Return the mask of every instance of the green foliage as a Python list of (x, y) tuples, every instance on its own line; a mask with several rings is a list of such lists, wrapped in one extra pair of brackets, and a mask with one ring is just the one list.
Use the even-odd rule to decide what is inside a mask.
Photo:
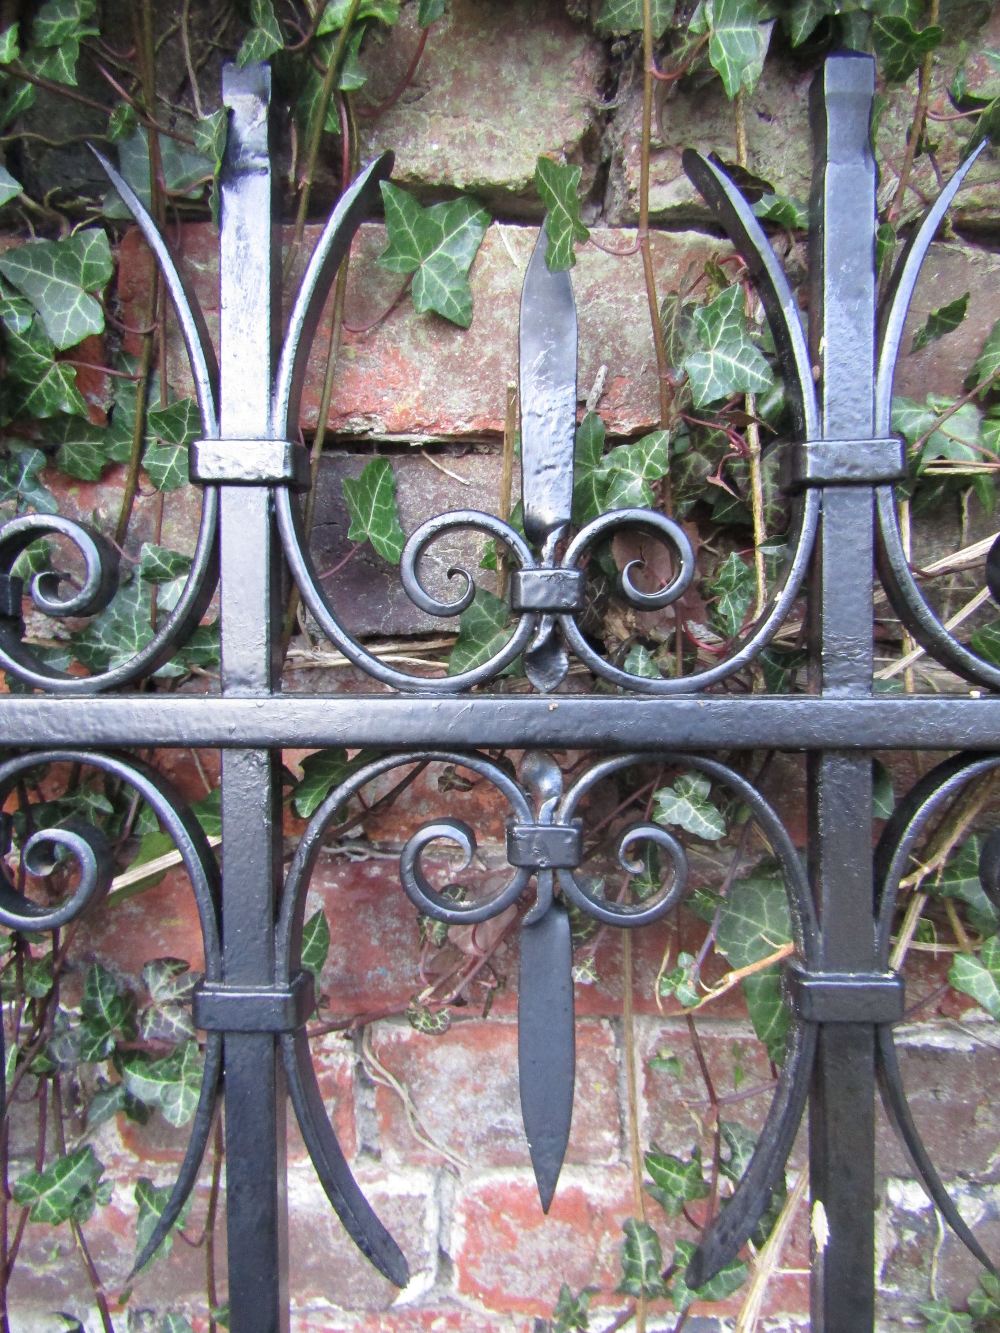
[(305, 923), (303, 930), (301, 958), (302, 966), (313, 974), (317, 986), (328, 955), (330, 943), (330, 929), (325, 913), (322, 909), (318, 909)]
[(0, 254), (0, 272), (31, 302), (55, 348), (65, 349), (74, 345), (90, 334), (103, 332), (104, 326), (103, 309), (91, 293), (101, 290), (113, 275), (113, 262), (106, 234), (102, 229), (90, 228), (58, 241), (32, 241)]
[(243, 41), (236, 56), (236, 63), (241, 67), (266, 60), (284, 47), (284, 38), (271, 0), (251, 0), (250, 7), (252, 26)]
[(700, 1152), (696, 1147), (688, 1160), (659, 1151), (655, 1147), (644, 1155), (645, 1168), (651, 1179), (645, 1186), (647, 1192), (661, 1204), (669, 1217), (679, 1216), (686, 1204), (708, 1196), (709, 1188), (703, 1177), (703, 1170)]
[(920, 1302), (917, 1308), (926, 1321), (926, 1327), (929, 1333), (972, 1333), (973, 1323), (969, 1315), (953, 1311), (947, 1302), (940, 1300)]
[(619, 445), (604, 455), (605, 431), (603, 420), (596, 412), (587, 412), (576, 431), (573, 506), (573, 520), (580, 527), (608, 509), (653, 506), (655, 498), (654, 484), (668, 474), (670, 466), (670, 433), (661, 430), (655, 431), (632, 443)]
[[(720, 908), (716, 945), (734, 970), (750, 966), (774, 953), (791, 940), (791, 923), (784, 881), (778, 872), (756, 871), (750, 875), (733, 883)], [(752, 1024), (757, 1035), (765, 1044), (772, 1059), (782, 1059), (790, 1018), (781, 993), (780, 972), (777, 964), (743, 978), (742, 985)]]
[(1, 401), (3, 419), (8, 422), (13, 418), (49, 418), (61, 412), (86, 417), (87, 407), (76, 386), (76, 369), (55, 359), (56, 348), (41, 319), (28, 302), (20, 298), (0, 299), (0, 310), (7, 361), (7, 378), (3, 385)]
[[(595, 25), (598, 32), (613, 35), (620, 35), (643, 30), (643, 0), (604, 0)], [(674, 0), (651, 0), (651, 17), (653, 37), (661, 37), (674, 18)]]
[(886, 15), (875, 19), (872, 28), (872, 37), (882, 72), (889, 82), (905, 82), (921, 63), (925, 56), (936, 48), (944, 38), (944, 29), (937, 25), (930, 25), (923, 29), (916, 29), (908, 17), (897, 15)]
[(122, 1062), (122, 1075), (127, 1091), (147, 1105), (159, 1109), (169, 1123), (177, 1127), (185, 1125), (193, 1116), (197, 1105), (201, 1079), (202, 1058), (196, 1041), (187, 1041), (163, 1058), (153, 1059), (142, 1053), (129, 1054)]
[(463, 328), (469, 327), (472, 320), (472, 293), (468, 273), (490, 222), (490, 215), (471, 199), (465, 197), (424, 208), (407, 192), (387, 182), (381, 182), (388, 244), (379, 258), (380, 264), (396, 273), (413, 274), (412, 297), (416, 312), (433, 311)]
[(756, 591), (756, 572), (735, 552), (731, 552), (719, 567), (712, 582), (707, 587), (712, 600), (712, 623), (725, 638), (733, 638), (739, 633), (753, 604)]
[(726, 288), (710, 303), (694, 311), (694, 341), (697, 348), (684, 358), (683, 365), (689, 377), (695, 406), (702, 406), (744, 393), (762, 393), (773, 384), (773, 374), (766, 360), (747, 334), (742, 288), (736, 284)]
[(585, 1287), (575, 1296), (568, 1284), (562, 1283), (552, 1320), (548, 1322), (546, 1333), (587, 1333), (590, 1327), (589, 1318), (589, 1308), (592, 1295), (596, 1292), (597, 1288)]
[(765, 20), (765, 7), (756, 0), (700, 0), (689, 24), (691, 32), (707, 34), (709, 59), (722, 80), (727, 96), (732, 99), (741, 91), (752, 92), (761, 74), (769, 42), (772, 23)]
[(994, 1019), (1000, 1020), (1000, 939), (994, 935), (985, 941), (978, 956), (972, 954), (960, 953), (956, 955), (949, 971), (949, 982), (957, 990), (969, 996)]
[[(136, 1257), (140, 1255), (150, 1239), (166, 1208), (171, 1196), (171, 1186), (158, 1187), (148, 1177), (139, 1177), (134, 1188), (134, 1198), (137, 1208), (136, 1241)], [(175, 1231), (182, 1226), (190, 1206), (189, 1202), (146, 1264), (166, 1256), (172, 1250)], [(167, 1316), (169, 1320), (178, 1316)]]
[(911, 351), (916, 352), (933, 342), (958, 328), (966, 317), (970, 293), (966, 292), (962, 296), (947, 304), (931, 311), (926, 322), (914, 335)]
[(15, 1202), (29, 1209), (29, 1217), (32, 1222), (56, 1225), (69, 1221), (84, 1222), (90, 1217), (96, 1205), (108, 1203), (111, 1195), (111, 1184), (103, 1180), (104, 1166), (97, 1158), (92, 1147), (87, 1145), (54, 1160), (42, 1170), (31, 1170), (14, 1182), (12, 1193)]
[(622, 1254), (622, 1267), (623, 1277), (618, 1289), (622, 1293), (636, 1297), (644, 1296), (650, 1299), (659, 1299), (668, 1294), (661, 1275), (664, 1266), (661, 1246), (657, 1233), (648, 1223), (630, 1217), (623, 1225), (624, 1239)]
[(739, 1260), (733, 1260), (723, 1267), (718, 1274), (702, 1286), (695, 1289), (689, 1287), (684, 1279), (684, 1272), (694, 1254), (695, 1244), (691, 1241), (680, 1239), (676, 1241), (673, 1262), (675, 1271), (670, 1283), (669, 1294), (676, 1308), (681, 1311), (685, 1310), (695, 1301), (720, 1301), (738, 1290), (746, 1280), (748, 1272), (747, 1265)]
[(477, 588), (473, 602), (460, 618), (459, 632), (448, 661), (448, 673), (454, 675), (473, 669), (488, 660), (504, 647), (513, 633), (508, 605), (483, 588)]
[(547, 239), (546, 264), (551, 271), (567, 270), (576, 264), (574, 244), (585, 242), (589, 237), (589, 230), (582, 222), (580, 215), (581, 204), (578, 190), (582, 171), (581, 167), (557, 163), (544, 156), (538, 156), (534, 178), (535, 187), (546, 209), (544, 224)]
[(654, 795), (653, 818), (657, 823), (667, 826), (677, 826), (706, 841), (717, 841), (725, 836), (725, 820), (721, 811), (709, 798), (711, 780), (700, 773), (692, 772), (680, 775), (673, 785), (660, 788)]
[(370, 460), (357, 479), (345, 477), (343, 481), (343, 492), (351, 520), (348, 537), (352, 541), (369, 541), (377, 553), (389, 563), (398, 564), (405, 544), (405, 535), (400, 524), (396, 499), (395, 475), (390, 460), (381, 457)]

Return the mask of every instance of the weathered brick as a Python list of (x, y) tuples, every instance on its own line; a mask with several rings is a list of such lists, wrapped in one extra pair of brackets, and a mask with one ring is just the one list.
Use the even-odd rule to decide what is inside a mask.
[[(390, 147), (396, 154), (395, 177), (401, 184), (434, 194), (443, 190), (469, 190), (507, 216), (540, 216), (541, 207), (532, 183), (538, 155), (564, 155), (584, 166), (587, 186), (595, 174), (596, 119), (605, 64), (604, 45), (568, 17), (563, 0), (454, 0), (443, 19), (432, 27), (415, 79), (395, 105), (360, 126), (363, 159)], [(382, 49), (372, 48), (367, 64), (372, 74), (362, 100), (377, 105), (393, 92), (408, 65), (418, 37), (411, 10)]]
[[(709, 218), (708, 209), (682, 169), (681, 155), (689, 145), (706, 154), (714, 151), (727, 163), (737, 160), (735, 111), (719, 81), (690, 80), (675, 86), (665, 100), (658, 125), (654, 123), (650, 160), (650, 215), (656, 219), (683, 226)], [(749, 170), (769, 182), (777, 193), (809, 201), (812, 156), (807, 99), (814, 70), (772, 56), (765, 75), (747, 100), (746, 117)], [(613, 115), (610, 131), (612, 150), (606, 206), (607, 219), (616, 224), (631, 224), (638, 218), (641, 151), (642, 80), (634, 79)], [(935, 143), (933, 158), (924, 152), (915, 158), (903, 207), (904, 216), (919, 214), (940, 190), (938, 170), (946, 180), (960, 163), (972, 122), (948, 117), (954, 111), (943, 87), (933, 89), (930, 109), (935, 117), (928, 130)], [(880, 164), (882, 189), (889, 193), (898, 180), (914, 110), (916, 82), (915, 75), (906, 86), (886, 88), (876, 123), (876, 155)], [(1000, 201), (995, 170), (988, 164), (976, 164), (951, 213), (957, 225), (990, 229)], [(973, 49), (995, 45), (1000, 33), (1000, 17), (994, 12), (973, 43)], [(973, 67), (972, 78), (985, 82), (986, 69)], [(957, 64), (957, 50), (942, 51), (943, 58)]]
[[(297, 1303), (306, 1308), (320, 1304), (346, 1311), (385, 1311), (400, 1297), (396, 1288), (367, 1262), (345, 1233), (311, 1167), (305, 1164), (291, 1167), (288, 1180), (290, 1289), (295, 1291)], [(432, 1175), (426, 1172), (388, 1173), (377, 1168), (357, 1170), (356, 1176), (370, 1203), (405, 1253), (411, 1270), (411, 1283), (406, 1292), (414, 1297), (432, 1285), (437, 1271), (440, 1222), (437, 1194)]]
[[(310, 1040), (310, 1050), (324, 1105), (343, 1153), (348, 1160), (353, 1160), (358, 1150), (358, 1136), (355, 1112), (355, 1061), (353, 1052), (344, 1039), (336, 1034), (328, 1033)], [(303, 1142), (294, 1110), (289, 1102), (287, 1113), (289, 1162), (308, 1163), (308, 1152)]]
[(457, 1201), (451, 1256), (455, 1264), (457, 1292), (480, 1301), (489, 1310), (542, 1315), (551, 1314), (562, 1281), (575, 1290), (589, 1284), (609, 1293), (619, 1279), (621, 1224), (633, 1211), (629, 1172), (623, 1168), (566, 1168), (547, 1217), (538, 1204), (536, 1185), (530, 1172), (494, 1172), (469, 1182)]
[[(455, 1022), (443, 1037), (428, 1037), (400, 1024), (380, 1025), (373, 1045), (378, 1058), (406, 1090), (424, 1133), (478, 1169), (527, 1165), (529, 1158), (519, 1106), (516, 1024), (491, 1019), (486, 1021)], [(576, 1098), (566, 1162), (611, 1165), (621, 1158), (621, 1131), (618, 1098), (618, 1061), (613, 1034), (606, 1023), (586, 1021), (576, 1024)], [(382, 1085), (375, 1088), (380, 1147), (388, 1163), (441, 1163), (441, 1156), (414, 1137), (398, 1094)]]
[(495, 1318), (484, 1314), (480, 1309), (470, 1309), (457, 1305), (450, 1307), (439, 1300), (427, 1307), (410, 1304), (378, 1314), (347, 1314), (326, 1310), (292, 1312), (291, 1333), (533, 1333), (533, 1320)]

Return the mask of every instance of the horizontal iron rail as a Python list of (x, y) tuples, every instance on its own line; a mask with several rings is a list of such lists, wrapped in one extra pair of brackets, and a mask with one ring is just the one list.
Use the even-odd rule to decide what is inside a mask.
[(283, 694), (240, 696), (159, 698), (152, 704), (147, 696), (84, 698), (4, 698), (0, 745), (24, 749), (67, 745), (84, 749), (140, 746), (280, 749), (340, 746), (401, 750), (412, 748), (465, 747), (613, 750), (896, 750), (1000, 750), (1000, 698), (963, 696), (851, 698), (807, 696), (701, 696), (652, 699), (601, 697), (490, 696), (437, 698), (355, 694), (328, 696)]

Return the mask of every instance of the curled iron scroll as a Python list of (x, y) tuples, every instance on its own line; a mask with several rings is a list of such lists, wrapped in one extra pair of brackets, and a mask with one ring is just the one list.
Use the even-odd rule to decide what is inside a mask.
[[(218, 490), (211, 486), (204, 491), (197, 543), (181, 594), (146, 645), (127, 661), (89, 677), (72, 676), (47, 664), (22, 638), (21, 618), (10, 605), (0, 617), (0, 668), (26, 684), (61, 694), (90, 694), (126, 685), (154, 672), (169, 660), (197, 626), (210, 603), (218, 578), (217, 536)], [(75, 545), (85, 568), (84, 585), (75, 595), (62, 596), (59, 589), (66, 576), (49, 572), (35, 576), (30, 585), (30, 596), (39, 610), (56, 617), (94, 615), (110, 603), (118, 588), (119, 555), (110, 542), (86, 523), (55, 516), (31, 515), (12, 520), (0, 529), (0, 577), (6, 577), (12, 592), (21, 593), (18, 581), (10, 574), (17, 558), (33, 540), (50, 536), (63, 537)], [(92, 150), (144, 235), (158, 263), (177, 314), (191, 363), (204, 436), (215, 438), (219, 432), (216, 402), (218, 370), (200, 307), (142, 201), (101, 153)]]
[[(82, 764), (120, 779), (147, 803), (176, 847), (192, 887), (203, 940), (206, 979), (217, 982), (221, 975), (218, 866), (203, 829), (173, 788), (154, 769), (131, 757), (67, 750), (51, 750), (14, 757), (0, 763), (0, 807), (4, 806), (27, 771), (47, 764)], [(112, 863), (106, 839), (98, 828), (78, 822), (34, 831), (21, 849), (22, 860), (33, 875), (46, 876), (54, 866), (53, 850), (58, 847), (76, 863), (79, 885), (67, 899), (50, 907), (30, 901), (20, 893), (0, 860), (0, 923), (16, 931), (54, 930), (73, 921), (100, 902), (111, 885)], [(166, 1204), (135, 1263), (134, 1272), (148, 1262), (179, 1217), (197, 1177), (214, 1118), (222, 1063), (222, 1033), (207, 1033), (199, 1097), (183, 1159)], [(7, 850), (11, 833), (9, 817), (5, 817), (4, 836)], [(0, 1102), (7, 1096), (0, 1081)], [(0, 1057), (0, 1080), (4, 1062)]]

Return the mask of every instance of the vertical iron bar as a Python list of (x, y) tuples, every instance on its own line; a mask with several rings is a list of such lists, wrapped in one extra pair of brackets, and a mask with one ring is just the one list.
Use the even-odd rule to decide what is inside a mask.
[[(224, 70), (223, 99), (231, 114), (221, 187), (221, 237), (220, 422), (222, 439), (270, 438), (274, 340), (279, 326), (277, 266), (280, 246), (272, 243), (272, 197), (268, 131), (270, 71), (262, 66)], [(285, 1162), (284, 1087), (275, 1039), (271, 1033), (227, 1033), (225, 1040), (225, 1095), (229, 1301), (232, 1333), (276, 1333), (287, 1328), (287, 1222), (284, 1191)], [(223, 979), (231, 985), (270, 986), (274, 981), (274, 912), (280, 872), (280, 792), (277, 756), (269, 750), (224, 751), (222, 763), (223, 901)], [(280, 561), (270, 493), (266, 486), (223, 486), (220, 508), (222, 691), (228, 694), (267, 695), (279, 681)]]
[[(816, 157), (812, 201), (814, 358), (821, 364), (823, 437), (847, 441), (874, 436), (875, 296), (874, 240), (876, 172), (869, 136), (875, 69), (869, 56), (846, 54), (828, 59), (813, 86), (811, 112)], [(821, 1333), (857, 1333), (874, 1327), (874, 1027), (870, 1024), (836, 1023), (821, 1025), (810, 1118), (810, 1162), (813, 1209), (812, 1323)], [(821, 966), (830, 971), (853, 972), (875, 969), (871, 835), (871, 761), (869, 755), (830, 751), (812, 756), (809, 763), (810, 859), (821, 924)], [(873, 497), (868, 486), (831, 485), (823, 488), (821, 536), (814, 567), (812, 644), (824, 696), (865, 698), (872, 688)]]

